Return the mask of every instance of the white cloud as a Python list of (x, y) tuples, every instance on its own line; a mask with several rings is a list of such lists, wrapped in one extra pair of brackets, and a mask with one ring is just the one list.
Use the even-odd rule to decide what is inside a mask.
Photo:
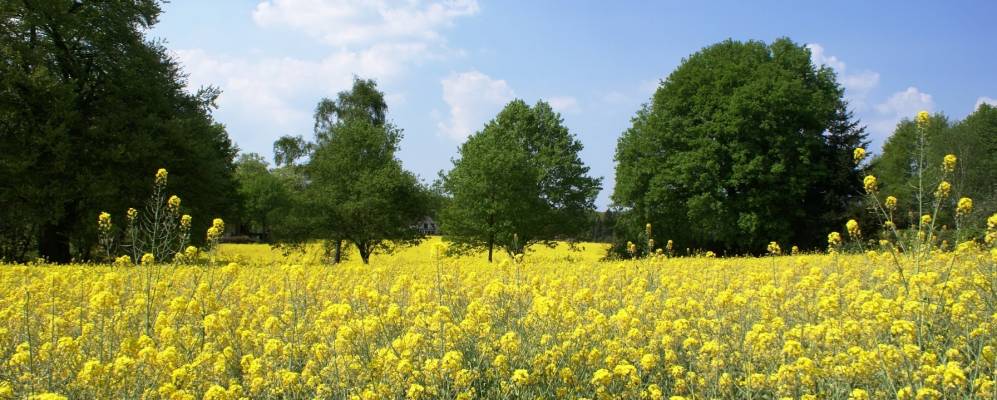
[[(271, 142), (280, 135), (289, 133), (309, 135), (303, 129), (310, 126), (312, 108), (319, 98), (331, 96), (340, 91), (349, 88), (354, 75), (375, 79), (381, 84), (389, 83), (402, 74), (408, 64), (418, 59), (424, 47), (417, 44), (385, 44), (358, 51), (341, 50), (333, 52), (320, 60), (305, 60), (287, 57), (271, 57), (249, 58), (210, 54), (200, 49), (178, 50), (173, 52), (189, 75), (188, 87), (192, 89), (207, 85), (219, 87), (223, 92), (218, 101), (218, 119), (231, 126), (230, 133), (244, 149), (266, 153)], [(404, 101), (404, 94), (393, 93), (387, 97), (391, 105)]]
[(913, 118), (918, 111), (925, 110), (933, 110), (934, 104), (931, 94), (921, 92), (918, 88), (911, 86), (905, 90), (895, 93), (883, 103), (876, 105), (876, 110), (881, 114), (893, 115), (899, 119), (904, 117)]
[(260, 27), (281, 26), (303, 31), (329, 44), (336, 46), (363, 45), (385, 40), (396, 41), (400, 40), (433, 41), (441, 40), (440, 30), (451, 25), (456, 18), (475, 14), (480, 10), (476, 0), (427, 1), (337, 0), (266, 0), (260, 2), (253, 12), (253, 19)]
[(813, 43), (805, 45), (811, 51), (811, 58), (816, 65), (826, 65), (837, 71), (842, 71), (846, 68), (846, 64), (835, 56), (830, 56), (826, 55), (823, 47), (820, 44)]
[(581, 109), (578, 101), (575, 97), (567, 96), (556, 96), (554, 97), (550, 97), (547, 101), (554, 110), (562, 114), (573, 113), (580, 112)]
[[(458, 56), (462, 50), (447, 48), (443, 31), (461, 17), (476, 14), (479, 9), (476, 0), (260, 0), (251, 15), (258, 28), (285, 28), (292, 37), (297, 34), (306, 40), (319, 41), (315, 58), (306, 59), (258, 52), (236, 57), (193, 49), (178, 50), (174, 53), (189, 75), (189, 89), (213, 84), (223, 91), (216, 116), (230, 127), (230, 133), (243, 149), (268, 153), (270, 144), (279, 135), (290, 133), (307, 135), (315, 102), (322, 96), (334, 96), (337, 92), (348, 88), (354, 76), (375, 79), (385, 90), (414, 65), (423, 61)], [(404, 94), (389, 91), (386, 99), (393, 105), (406, 102)]]
[(842, 60), (832, 55), (828, 55), (825, 50), (820, 44), (814, 43), (810, 43), (805, 46), (810, 50), (813, 63), (817, 65), (825, 65), (833, 69), (837, 73), (838, 80), (845, 89), (845, 95), (852, 108), (856, 110), (865, 110), (867, 107), (867, 98), (870, 92), (878, 86), (880, 78), (880, 74), (878, 72), (867, 70), (855, 73), (848, 73), (847, 68), (847, 64)]
[(904, 90), (895, 93), (882, 103), (875, 105), (877, 115), (870, 121), (868, 126), (871, 138), (874, 143), (879, 144), (892, 134), (900, 120), (907, 118), (914, 118), (917, 112), (924, 110), (929, 111), (934, 110), (934, 101), (931, 95), (921, 92), (918, 88), (911, 86)]
[(974, 104), (973, 112), (974, 112), (983, 104), (988, 104), (992, 106), (997, 107), (997, 99), (992, 98), (984, 96), (982, 96), (977, 99), (975, 106)]
[(441, 132), (456, 140), (462, 140), (478, 129), (501, 109), (503, 105), (514, 98), (514, 92), (506, 81), (494, 79), (476, 70), (452, 74), (441, 80), (443, 91), (443, 98), (450, 108), (448, 120), (439, 122), (438, 126)]

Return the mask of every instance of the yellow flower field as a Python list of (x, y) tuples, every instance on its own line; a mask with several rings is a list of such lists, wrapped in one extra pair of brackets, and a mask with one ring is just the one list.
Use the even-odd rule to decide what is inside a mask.
[(437, 239), (390, 256), (375, 256), (370, 266), (361, 265), (358, 256), (339, 266), (318, 265), (314, 260), (286, 258), (264, 246), (225, 245), (217, 258), (237, 261), (217, 266), (0, 266), (0, 398), (146, 398), (150, 399), (473, 398), (707, 399), (712, 398), (875, 399), (994, 398), (997, 369), (997, 270), (994, 252), (972, 249), (937, 254), (900, 275), (889, 254), (843, 255), (793, 255), (757, 258), (659, 258), (620, 262), (598, 262), (605, 249), (592, 243), (577, 251), (542, 249), (518, 262), (485, 263), (482, 258), (441, 259), (432, 255)]

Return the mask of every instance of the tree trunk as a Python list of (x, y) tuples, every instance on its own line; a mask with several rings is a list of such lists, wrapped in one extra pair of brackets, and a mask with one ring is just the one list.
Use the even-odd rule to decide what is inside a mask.
[(494, 235), (494, 234), (489, 235), (488, 250), (488, 261), (490, 264), (493, 260)]
[(338, 239), (336, 241), (334, 253), (334, 263), (338, 265), (341, 261), (342, 257), (342, 240)]
[(357, 245), (362, 261), (365, 265), (369, 264), (370, 248), (366, 245), (362, 245), (358, 243)]
[(62, 221), (56, 224), (49, 224), (43, 227), (39, 240), (39, 255), (50, 262), (57, 263), (67, 263), (71, 262), (70, 243), (68, 234), (64, 227), (66, 224)]

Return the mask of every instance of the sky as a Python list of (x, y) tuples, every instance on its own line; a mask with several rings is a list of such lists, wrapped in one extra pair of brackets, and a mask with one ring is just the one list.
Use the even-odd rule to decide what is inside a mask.
[(214, 115), (243, 152), (256, 152), (272, 160), (272, 141), (286, 133), (312, 139), (312, 113), (319, 100), (350, 88), (354, 76), (376, 80), (387, 98), (390, 120), (405, 132), (398, 158), (427, 184), (451, 166), (459, 145), (494, 116), (509, 100), (546, 101), (561, 114), (565, 125), (586, 146), (580, 155), (593, 176), (603, 177), (603, 188), (595, 204), (604, 210), (612, 201), (615, 143), (643, 102), (647, 103), (657, 86), (687, 56), (725, 39), (773, 41), (783, 36), (810, 48), (814, 62), (835, 69), (856, 117), (867, 127), (875, 154), (898, 122), (922, 110), (943, 113), (952, 119), (962, 119), (983, 102), (997, 105), (997, 34), (992, 23), (997, 15), (997, 2), (844, 1), (826, 2), (746, 1), (682, 2), (407, 0), (175, 0), (164, 5), (164, 12), (149, 37), (163, 40), (188, 75), (188, 90), (210, 85), (222, 89)]

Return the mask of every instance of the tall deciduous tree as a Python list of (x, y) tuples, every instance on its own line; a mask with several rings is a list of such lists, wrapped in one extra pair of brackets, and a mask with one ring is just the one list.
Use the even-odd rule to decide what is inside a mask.
[(382, 94), (371, 80), (355, 79), (352, 90), (339, 93), (337, 100), (323, 99), (318, 105), (315, 117), (316, 141), (313, 145), (309, 160), (301, 169), (303, 186), (281, 228), (291, 240), (323, 239), (336, 243), (337, 251), (344, 240), (355, 245), (364, 263), (368, 262), (371, 254), (378, 250), (390, 250), (394, 245), (414, 243), (422, 238), (414, 223), (428, 215), (428, 193), (413, 174), (404, 170), (396, 155), (402, 131), (386, 121), (387, 107)]
[(159, 1), (140, 0), (120, 2), (92, 1), (0, 1), (0, 121), (0, 219), (0, 243), (15, 243), (12, 254), (0, 254), (0, 258), (24, 258), (27, 254), (25, 243), (37, 244), (40, 255), (57, 262), (68, 262), (73, 255), (86, 258), (96, 238), (95, 218), (102, 209), (120, 217), (127, 207), (138, 205), (147, 197), (153, 173), (162, 166), (170, 171), (170, 188), (183, 198), (185, 210), (195, 215), (194, 230), (203, 232), (212, 216), (227, 216), (235, 189), (232, 162), (236, 152), (223, 126), (214, 122), (209, 114), (218, 91), (207, 87), (194, 94), (186, 92), (183, 72), (163, 46), (144, 37), (161, 13)]
[(823, 229), (835, 225), (850, 197), (858, 193), (858, 181), (848, 183), (859, 167), (849, 162), (853, 147), (864, 142), (864, 131), (848, 115), (841, 90), (830, 67), (812, 65), (809, 50), (784, 38), (773, 43), (726, 41), (708, 47), (690, 56), (660, 84), (650, 103), (637, 112), (632, 125), (619, 140), (616, 155), (616, 186), (612, 197), (616, 206), (625, 213), (619, 219), (617, 238), (624, 240), (637, 238), (650, 221), (660, 244), (672, 238), (679, 247), (694, 247), (735, 252), (762, 251), (770, 240), (807, 246), (819, 246)]
[(487, 249), (490, 262), (496, 245), (510, 253), (521, 253), (527, 245), (538, 242), (548, 242), (560, 238), (575, 238), (586, 233), (589, 214), (594, 208), (594, 199), (601, 187), (601, 180), (588, 176), (588, 169), (578, 157), (583, 145), (563, 126), (561, 117), (543, 100), (531, 107), (521, 100), (514, 100), (480, 131), (471, 136), (460, 148), (460, 158), (453, 161), (454, 168), (442, 177), (443, 187), (449, 198), (441, 214), (441, 228), (456, 250)]

